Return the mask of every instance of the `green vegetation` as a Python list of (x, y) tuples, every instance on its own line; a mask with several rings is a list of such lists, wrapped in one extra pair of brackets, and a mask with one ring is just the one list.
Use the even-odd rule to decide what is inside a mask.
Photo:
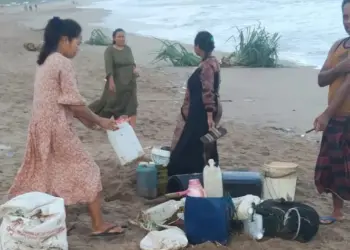
[[(260, 25), (253, 25), (242, 29), (237, 28), (238, 34), (235, 36), (231, 36), (228, 40), (234, 40), (235, 44), (234, 51), (221, 59), (221, 66), (224, 67), (240, 66), (245, 67), (278, 67), (278, 52), (280, 35), (277, 33), (270, 33), (263, 27)], [(171, 62), (173, 66), (198, 66), (200, 62), (200, 58), (189, 52), (178, 42), (172, 42), (165, 40), (157, 39), (161, 41), (162, 45), (160, 50), (156, 51), (156, 57), (153, 62), (155, 63), (161, 61)]]
[(90, 39), (84, 43), (91, 45), (103, 46), (107, 46), (111, 44), (112, 44), (112, 39), (108, 37), (99, 29), (94, 29), (91, 33)]
[(235, 66), (254, 67), (277, 67), (278, 57), (278, 52), (280, 35), (276, 33), (271, 34), (263, 27), (259, 24), (240, 29), (237, 27), (238, 35), (230, 37), (229, 40), (234, 39), (238, 43), (235, 48), (234, 52), (227, 57), (225, 57), (225, 61), (229, 60), (231, 65)]
[(153, 61), (154, 64), (160, 61), (172, 62), (173, 66), (198, 66), (201, 60), (201, 59), (192, 53), (187, 51), (187, 49), (179, 43), (177, 42), (172, 42), (165, 40), (158, 39), (162, 44), (162, 46), (160, 50), (156, 52), (157, 56)]

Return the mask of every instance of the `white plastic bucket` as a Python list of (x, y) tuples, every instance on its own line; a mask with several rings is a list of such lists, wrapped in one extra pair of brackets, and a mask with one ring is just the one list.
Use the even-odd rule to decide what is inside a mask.
[(278, 199), (283, 198), (290, 201), (294, 201), (296, 187), (297, 177), (297, 172), (298, 164), (289, 162), (272, 162), (264, 165), (263, 170), (264, 181), (263, 179), (263, 200), (272, 199)]

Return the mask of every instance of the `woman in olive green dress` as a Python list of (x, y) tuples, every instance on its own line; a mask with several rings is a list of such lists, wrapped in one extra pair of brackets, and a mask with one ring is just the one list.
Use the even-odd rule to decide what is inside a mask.
[(136, 121), (137, 105), (138, 107), (137, 95), (136, 78), (139, 76), (136, 70), (136, 67), (133, 55), (130, 47), (125, 44), (125, 31), (122, 29), (116, 29), (113, 33), (113, 44), (107, 47), (104, 54), (106, 77), (106, 84), (101, 98), (89, 105), (90, 109), (95, 113), (100, 116), (107, 118), (114, 116), (116, 119), (122, 116), (128, 116), (130, 123), (135, 128)]

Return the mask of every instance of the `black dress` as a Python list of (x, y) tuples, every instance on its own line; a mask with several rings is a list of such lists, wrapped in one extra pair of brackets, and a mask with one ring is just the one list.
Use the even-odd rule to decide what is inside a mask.
[[(205, 146), (199, 139), (209, 131), (207, 114), (202, 97), (202, 83), (200, 78), (201, 68), (197, 68), (193, 73), (188, 80), (187, 85), (190, 97), (190, 102), (188, 116), (186, 117), (182, 114), (185, 124), (183, 131), (176, 145), (171, 154), (168, 166), (168, 177), (180, 174), (185, 174), (202, 173), (207, 160), (212, 158), (219, 165), (219, 157), (216, 142)], [(214, 76), (214, 88), (216, 107), (218, 107), (218, 94), (220, 81), (219, 72), (216, 72)], [(215, 118), (216, 113), (212, 114)]]

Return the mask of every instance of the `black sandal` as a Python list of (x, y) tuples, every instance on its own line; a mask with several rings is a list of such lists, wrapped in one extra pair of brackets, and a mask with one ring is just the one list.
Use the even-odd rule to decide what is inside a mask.
[[(125, 233), (125, 231), (124, 230), (120, 232), (111, 232), (111, 230), (116, 228), (120, 226), (115, 225), (115, 226), (110, 227), (105, 230), (105, 231), (98, 233), (93, 233), (89, 236), (95, 237), (99, 237), (114, 236), (121, 235)], [(124, 227), (119, 227), (122, 228)]]

